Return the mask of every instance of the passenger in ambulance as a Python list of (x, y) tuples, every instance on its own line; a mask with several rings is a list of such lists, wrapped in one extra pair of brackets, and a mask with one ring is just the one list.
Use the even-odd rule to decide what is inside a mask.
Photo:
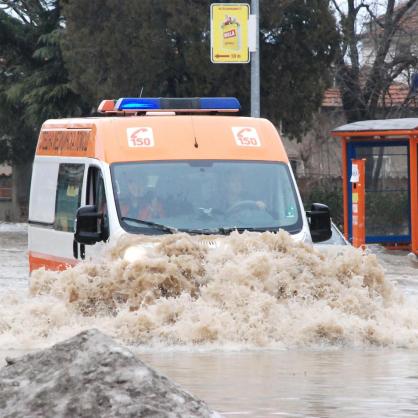
[(129, 179), (127, 184), (128, 194), (126, 198), (121, 201), (121, 213), (123, 217), (125, 217), (143, 220), (154, 220), (165, 216), (165, 212), (159, 199), (150, 191), (146, 191), (145, 181), (142, 179)]

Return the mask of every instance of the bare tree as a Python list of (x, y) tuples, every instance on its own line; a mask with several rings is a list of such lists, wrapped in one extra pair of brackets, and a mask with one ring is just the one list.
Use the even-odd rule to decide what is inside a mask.
[[(415, 72), (418, 62), (417, 56), (418, 44), (418, 15), (417, 0), (401, 0), (397, 5), (395, 0), (374, 1), (348, 0), (344, 2), (331, 0), (339, 17), (339, 27), (341, 39), (341, 44), (336, 67), (336, 78), (341, 91), (344, 111), (348, 122), (383, 117), (392, 109), (389, 91), (391, 85), (403, 74), (407, 76)], [(366, 57), (362, 48), (367, 42), (370, 46), (373, 53)], [(406, 102), (398, 107), (400, 111), (407, 110)], [(411, 97), (407, 95), (406, 100), (410, 101)], [(342, 8), (342, 2), (347, 6)]]
[[(416, 78), (416, 70), (418, 63), (418, 0), (346, 0), (344, 9), (341, 1), (331, 0), (339, 17), (339, 27), (341, 39), (339, 55), (336, 66), (336, 80), (340, 89), (345, 117), (349, 123), (359, 120), (406, 116), (415, 104), (415, 83), (409, 83)], [(378, 147), (377, 159), (366, 159), (366, 182), (374, 191), (378, 188), (383, 161), (384, 147)], [(403, 92), (403, 100), (399, 101), (399, 94), (396, 102), (391, 93), (396, 83)], [(408, 82), (410, 86), (408, 93)]]

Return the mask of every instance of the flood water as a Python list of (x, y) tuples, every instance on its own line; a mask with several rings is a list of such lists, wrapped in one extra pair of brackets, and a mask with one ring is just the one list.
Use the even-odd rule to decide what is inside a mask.
[[(170, 296), (152, 293), (146, 288), (142, 297), (137, 287), (122, 281), (114, 290), (130, 306), (148, 298), (148, 303), (135, 312), (105, 303), (106, 307), (112, 306), (112, 314), (106, 314), (102, 305), (87, 306), (85, 302), (100, 292), (86, 279), (93, 269), (102, 290), (110, 282), (117, 282), (128, 267), (116, 258), (101, 270), (95, 266), (74, 273), (55, 277), (67, 283), (66, 287), (55, 284), (53, 273), (38, 275), (29, 295), (27, 267), (27, 230), (24, 224), (0, 224), (0, 365), (6, 355), (15, 356), (50, 345), (91, 327), (98, 328), (127, 344), (143, 360), (175, 381), (225, 416), (276, 417), (418, 417), (418, 267), (402, 252), (387, 252), (377, 247), (372, 248), (385, 272), (384, 281), (372, 259), (366, 267), (354, 254), (346, 261), (320, 261), (307, 250), (281, 242), (288, 261), (282, 265), (280, 259), (273, 261), (266, 247), (273, 245), (267, 238), (263, 248), (258, 248), (250, 236), (244, 238), (250, 243), (244, 250), (234, 236), (230, 243), (237, 258), (246, 251), (243, 258), (231, 264), (232, 253), (227, 250), (207, 256), (206, 274), (194, 262), (203, 257), (187, 258), (182, 249), (176, 256), (172, 242), (165, 243), (169, 260), (160, 257), (151, 259), (152, 271), (140, 265), (128, 272), (131, 278), (140, 275), (151, 280), (163, 280), (165, 272), (180, 261), (188, 273), (180, 277), (193, 277), (193, 285), (206, 287), (196, 298), (179, 294), (196, 292), (189, 282), (162, 283), (160, 287), (170, 290)], [(291, 272), (292, 280), (283, 277), (278, 298), (271, 279), (281, 267)], [(249, 270), (263, 281), (263, 288), (258, 288), (244, 273)], [(292, 272), (296, 260), (309, 267)], [(230, 279), (229, 287), (222, 287), (222, 277)], [(309, 287), (309, 282), (320, 279), (316, 285)], [(349, 263), (358, 265), (351, 271)], [(173, 269), (170, 277), (178, 277)], [(255, 255), (248, 256), (248, 247)], [(351, 277), (348, 283), (343, 274)]]

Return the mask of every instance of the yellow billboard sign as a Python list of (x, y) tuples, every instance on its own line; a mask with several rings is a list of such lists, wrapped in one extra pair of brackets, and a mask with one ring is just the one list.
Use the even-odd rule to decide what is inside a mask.
[(250, 11), (250, 6), (247, 4), (225, 3), (215, 3), (211, 5), (211, 61), (214, 63), (249, 63), (250, 57), (248, 42), (248, 23)]

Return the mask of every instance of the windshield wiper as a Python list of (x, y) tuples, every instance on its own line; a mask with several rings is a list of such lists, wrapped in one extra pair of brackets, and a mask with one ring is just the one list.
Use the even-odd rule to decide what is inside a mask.
[(218, 228), (211, 229), (205, 228), (203, 229), (181, 229), (182, 232), (185, 232), (191, 234), (212, 235), (215, 234), (219, 234)]
[(255, 232), (262, 232), (279, 229), (279, 227), (262, 227), (258, 228), (252, 227), (217, 227), (219, 228), (207, 229), (182, 229), (184, 232), (192, 234), (213, 235), (228, 235), (234, 231), (242, 232), (246, 231)]
[(144, 225), (166, 232), (173, 234), (179, 232), (176, 228), (153, 222), (134, 218), (126, 217), (122, 217), (121, 220), (123, 221), (127, 221), (134, 222), (139, 224)]
[(277, 226), (270, 226), (268, 227), (219, 227), (218, 229), (218, 233), (223, 235), (227, 235), (234, 231), (237, 231), (241, 233), (245, 231), (254, 232), (262, 232), (271, 231), (275, 232), (279, 230), (281, 228)]
[(244, 230), (254, 231), (255, 229), (251, 227), (247, 228), (243, 227), (220, 227), (219, 230), (223, 235), (229, 234), (235, 231), (242, 232), (246, 231)]

